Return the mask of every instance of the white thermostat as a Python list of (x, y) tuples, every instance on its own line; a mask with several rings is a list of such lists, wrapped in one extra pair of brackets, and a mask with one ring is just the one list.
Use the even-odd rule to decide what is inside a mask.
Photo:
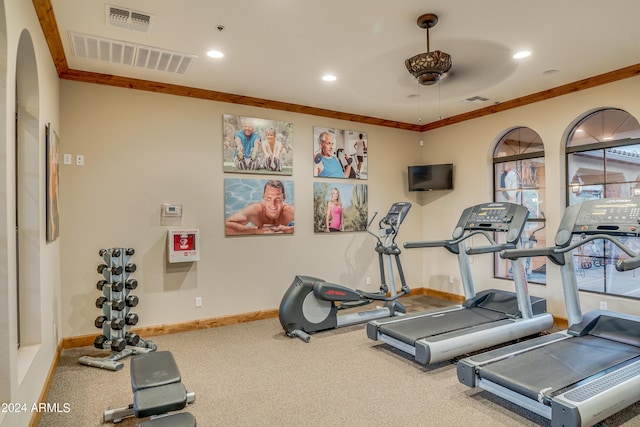
[(182, 215), (182, 204), (175, 204), (163, 203), (161, 206), (161, 216), (166, 217), (181, 217)]
[(199, 229), (170, 229), (168, 232), (168, 259), (170, 263), (187, 262), (199, 261), (200, 256), (199, 245)]

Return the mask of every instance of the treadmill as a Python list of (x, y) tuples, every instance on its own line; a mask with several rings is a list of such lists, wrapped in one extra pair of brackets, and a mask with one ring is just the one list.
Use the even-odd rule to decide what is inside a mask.
[(640, 317), (601, 310), (595, 310), (582, 315), (573, 258), (571, 251), (596, 239), (608, 241), (629, 257), (616, 261), (615, 268), (620, 272), (640, 268), (640, 256), (622, 242), (628, 237), (636, 238), (640, 236), (640, 197), (625, 199), (605, 199), (588, 201), (566, 208), (555, 238), (555, 246), (547, 248), (506, 250), (500, 255), (506, 259), (535, 256), (546, 256), (560, 268), (569, 328), (562, 332), (546, 335), (506, 347), (469, 357), (458, 362), (457, 373), (460, 382), (470, 387), (477, 386), (550, 420), (552, 426), (591, 426), (640, 400)]
[[(370, 339), (384, 342), (413, 356), (416, 361), (425, 365), (450, 359), (468, 353), (536, 334), (551, 328), (553, 324), (553, 316), (546, 312), (546, 299), (529, 296), (524, 268), (519, 258), (514, 259), (511, 266), (516, 292), (491, 289), (475, 293), (468, 255), (492, 253), (511, 248), (516, 248), (530, 212), (522, 205), (503, 202), (491, 202), (470, 207), (464, 210), (453, 232), (452, 240), (405, 243), (404, 248), (426, 248), (441, 247), (457, 255), (465, 299), (464, 304), (393, 318), (370, 321), (367, 325), (367, 334)], [(466, 248), (466, 241), (475, 236), (483, 236), (490, 244)], [(500, 244), (495, 242), (490, 232), (505, 234), (506, 243)]]

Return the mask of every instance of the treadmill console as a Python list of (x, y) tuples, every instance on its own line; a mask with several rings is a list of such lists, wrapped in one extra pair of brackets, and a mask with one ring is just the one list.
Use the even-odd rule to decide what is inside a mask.
[(502, 232), (507, 232), (507, 243), (513, 243), (517, 242), (526, 224), (529, 214), (528, 209), (521, 205), (505, 202), (493, 202), (481, 204), (465, 209), (454, 231), (453, 236), (456, 239), (462, 236), (465, 231), (480, 230)]
[(640, 197), (622, 199), (618, 198), (590, 200), (567, 208), (560, 225), (555, 240), (557, 246), (565, 246), (569, 244), (572, 234), (583, 234), (587, 235), (600, 234), (623, 236), (640, 236)]
[(397, 228), (403, 222), (409, 211), (411, 207), (411, 203), (407, 202), (395, 202), (390, 208), (388, 212), (382, 221)]

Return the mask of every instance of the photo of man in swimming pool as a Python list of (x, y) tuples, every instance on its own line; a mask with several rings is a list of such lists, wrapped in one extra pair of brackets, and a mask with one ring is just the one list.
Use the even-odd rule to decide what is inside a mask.
[[(225, 232), (226, 236), (239, 235), (276, 234), (293, 234), (295, 225), (294, 220), (294, 207), (292, 201), (287, 200), (288, 194), (293, 195), (293, 181), (245, 179), (225, 179)], [(256, 191), (261, 187), (261, 192)]]

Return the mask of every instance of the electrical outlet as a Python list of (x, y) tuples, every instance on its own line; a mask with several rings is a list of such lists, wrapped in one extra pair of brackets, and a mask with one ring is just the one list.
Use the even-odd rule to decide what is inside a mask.
[(449, 284), (453, 284), (454, 282), (454, 277), (455, 276), (451, 275), (449, 277)]
[(607, 302), (605, 301), (600, 301), (600, 309), (603, 310), (607, 310)]
[(195, 300), (195, 306), (199, 308), (200, 307), (202, 307), (202, 298), (200, 297), (196, 297)]
[(369, 285), (371, 284), (371, 277), (367, 277), (366, 280), (366, 284)]
[(78, 154), (76, 156), (76, 165), (79, 166), (84, 166), (84, 155)]

